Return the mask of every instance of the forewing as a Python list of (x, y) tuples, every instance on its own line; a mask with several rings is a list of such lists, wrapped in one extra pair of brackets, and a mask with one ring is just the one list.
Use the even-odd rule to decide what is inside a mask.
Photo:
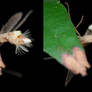
[(73, 77), (74, 75), (72, 72), (68, 70), (67, 77), (66, 76), (65, 86), (67, 86)]
[(11, 31), (12, 31), (13, 27), (14, 28), (21, 18), (23, 14), (20, 12), (18, 13), (17, 13), (10, 18), (6, 24), (2, 27), (1, 32), (1, 33), (5, 33)]

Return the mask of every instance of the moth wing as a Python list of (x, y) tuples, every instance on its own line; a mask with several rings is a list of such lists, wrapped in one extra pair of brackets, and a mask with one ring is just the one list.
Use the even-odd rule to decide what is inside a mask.
[(0, 33), (4, 33), (12, 31), (13, 29), (17, 24), (22, 17), (23, 14), (20, 12), (18, 13), (17, 13), (11, 17), (8, 21), (2, 28)]
[(67, 86), (73, 77), (75, 75), (70, 71), (68, 69), (68, 71), (65, 82), (65, 86)]

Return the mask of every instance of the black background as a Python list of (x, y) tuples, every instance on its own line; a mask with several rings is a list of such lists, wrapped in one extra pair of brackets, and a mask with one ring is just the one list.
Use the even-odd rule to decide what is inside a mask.
[[(0, 77), (0, 89), (2, 89), (3, 88), (8, 90), (8, 89), (13, 91), (15, 90), (19, 91), (19, 89), (27, 92), (29, 89), (29, 91), (36, 90), (41, 90), (45, 91), (47, 89), (48, 91), (53, 90), (57, 91), (56, 92), (68, 90), (69, 91), (77, 91), (89, 89), (90, 90), (91, 89), (92, 73), (92, 67), (89, 71), (88, 69), (88, 76), (87, 76), (83, 78), (79, 75), (74, 77), (67, 87), (64, 87), (65, 78), (67, 73), (67, 70), (61, 65), (57, 63), (54, 59), (45, 61), (44, 62), (43, 57), (48, 57), (48, 55), (43, 53), (42, 49), (43, 47), (43, 6), (43, 1), (41, 0), (33, 0), (27, 1), (29, 0), (19, 1), (7, 1), (1, 0), (0, 7), (0, 28), (5, 24), (12, 15), (16, 13), (21, 11), (25, 15), (28, 11), (32, 9), (33, 11), (33, 12), (28, 19), (19, 29), (20, 29), (24, 32), (25, 30), (30, 29), (32, 35), (31, 36), (33, 39), (33, 45), (29, 50), (30, 52), (25, 54), (21, 56), (15, 55), (14, 50), (15, 52), (15, 48), (14, 46), (7, 43), (2, 45), (0, 48), (1, 53), (3, 60), (5, 63), (7, 67), (7, 69), (13, 70), (19, 72), (23, 74), (23, 76), (22, 78), (18, 78), (14, 76), (4, 73), (3, 76)], [(82, 15), (84, 15), (84, 19), (83, 22), (78, 29), (81, 34), (83, 35), (90, 24), (92, 24), (92, 6), (90, 1), (88, 0), (78, 0), (61, 0), (61, 1), (65, 6), (64, 2), (67, 1), (69, 4), (70, 8), (70, 12), (72, 20), (72, 21), (74, 24), (76, 26), (80, 20)], [(91, 53), (92, 49), (92, 45), (90, 45), (85, 48), (88, 60), (90, 63), (91, 65), (92, 58)]]

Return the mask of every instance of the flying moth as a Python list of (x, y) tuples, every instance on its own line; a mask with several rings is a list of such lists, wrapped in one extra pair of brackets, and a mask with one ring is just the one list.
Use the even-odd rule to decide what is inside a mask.
[[(17, 29), (26, 21), (26, 20), (32, 12), (33, 11), (29, 11), (22, 20), (22, 16), (23, 16), (22, 12), (17, 13), (12, 16), (5, 25), (1, 28), (0, 33), (0, 44), (4, 44), (6, 42), (10, 42), (8, 43), (12, 44), (16, 46), (15, 53), (17, 54), (21, 54), (19, 55), (26, 53), (24, 52), (29, 52), (28, 48), (26, 47), (31, 47), (32, 43), (31, 45), (32, 41), (32, 39), (30, 39), (30, 31), (28, 30), (23, 33), (21, 32), (23, 31)], [(5, 64), (4, 64), (2, 59), (0, 54), (0, 75), (2, 75), (2, 68), (5, 68)]]

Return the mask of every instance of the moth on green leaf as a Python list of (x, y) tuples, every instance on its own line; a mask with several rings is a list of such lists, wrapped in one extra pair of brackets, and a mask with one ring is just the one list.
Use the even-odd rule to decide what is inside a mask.
[(87, 69), (91, 67), (87, 60), (86, 55), (84, 49), (81, 44), (75, 32), (75, 30), (76, 30), (69, 17), (66, 9), (60, 2), (57, 1), (59, 0), (50, 0), (50, 3), (48, 0), (44, 0), (44, 37), (43, 35), (44, 39), (43, 41), (44, 49), (43, 47), (44, 52), (48, 54), (52, 57), (58, 61), (56, 62), (58, 62), (64, 66), (69, 70), (75, 74), (75, 75), (80, 74), (83, 76), (86, 76), (87, 74)]

